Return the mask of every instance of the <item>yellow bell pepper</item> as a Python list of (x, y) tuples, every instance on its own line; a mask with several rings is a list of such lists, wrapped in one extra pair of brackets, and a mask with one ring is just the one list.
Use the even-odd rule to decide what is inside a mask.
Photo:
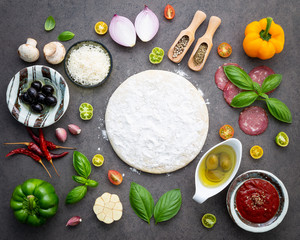
[(275, 23), (271, 17), (267, 17), (259, 21), (255, 21), (247, 25), (245, 32), (245, 38), (243, 42), (243, 47), (246, 54), (250, 57), (256, 57), (263, 60), (269, 59), (273, 57), (275, 53), (279, 53), (283, 50), (285, 39), (283, 30), (281, 26)]

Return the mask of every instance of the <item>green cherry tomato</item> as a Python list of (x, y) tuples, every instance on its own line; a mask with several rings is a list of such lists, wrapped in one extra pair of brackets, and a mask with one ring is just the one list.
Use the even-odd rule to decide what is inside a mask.
[(279, 132), (276, 137), (275, 140), (277, 144), (278, 145), (282, 147), (286, 147), (289, 143), (289, 139), (288, 135), (284, 132)]
[(211, 228), (215, 225), (216, 221), (216, 217), (212, 214), (209, 213), (205, 214), (202, 218), (202, 222), (203, 226), (207, 228)]
[(91, 104), (87, 103), (82, 103), (79, 108), (80, 116), (81, 119), (84, 120), (90, 120), (93, 116), (93, 108)]
[(164, 54), (164, 50), (158, 47), (155, 47), (149, 55), (149, 61), (153, 64), (159, 64), (163, 59)]

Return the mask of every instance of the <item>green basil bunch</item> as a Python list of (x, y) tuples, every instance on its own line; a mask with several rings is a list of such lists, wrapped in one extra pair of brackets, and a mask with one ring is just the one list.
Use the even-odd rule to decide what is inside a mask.
[(154, 207), (154, 202), (153, 198), (151, 194), (147, 189), (140, 185), (132, 181), (129, 196), (130, 204), (137, 216), (150, 224), (150, 220), (154, 213), (155, 223), (166, 221), (172, 218), (177, 214), (181, 207), (182, 199), (180, 189), (174, 189), (163, 194), (158, 201)]
[(80, 176), (72, 176), (73, 180), (78, 183), (83, 184), (82, 186), (78, 186), (71, 190), (68, 194), (66, 198), (66, 204), (71, 204), (75, 203), (79, 201), (86, 195), (87, 191), (87, 187), (94, 187), (98, 186), (98, 182), (90, 179), (88, 177), (90, 176), (91, 170), (91, 165), (85, 155), (77, 151), (74, 151), (73, 156), (73, 165), (76, 171)]
[(269, 111), (274, 117), (280, 121), (288, 123), (292, 123), (292, 116), (290, 111), (288, 107), (284, 103), (279, 100), (275, 98), (271, 98), (265, 93), (272, 91), (280, 85), (282, 79), (282, 75), (278, 74), (269, 75), (264, 81), (261, 86), (256, 82), (253, 81), (247, 73), (243, 70), (235, 66), (224, 66), (224, 71), (227, 77), (233, 84), (239, 88), (247, 91), (242, 92), (237, 95), (232, 99), (231, 106), (233, 107), (240, 108), (245, 107), (250, 105), (257, 100), (262, 100), (266, 102)]

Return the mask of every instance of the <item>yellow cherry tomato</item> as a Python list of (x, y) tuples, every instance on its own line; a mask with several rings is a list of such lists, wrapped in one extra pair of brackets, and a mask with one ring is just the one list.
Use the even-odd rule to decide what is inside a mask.
[(263, 155), (263, 150), (260, 146), (257, 145), (253, 146), (250, 150), (250, 154), (253, 159), (260, 159)]
[(100, 154), (96, 154), (93, 158), (92, 161), (93, 165), (97, 167), (99, 167), (103, 165), (104, 161), (104, 157)]
[(105, 22), (101, 21), (96, 23), (94, 28), (96, 33), (100, 35), (103, 35), (107, 32), (108, 28), (107, 24)]

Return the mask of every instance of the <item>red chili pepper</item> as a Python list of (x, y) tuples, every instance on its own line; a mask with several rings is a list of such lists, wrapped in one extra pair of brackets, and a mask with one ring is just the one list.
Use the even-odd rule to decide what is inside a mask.
[(42, 129), (40, 127), (39, 131), (39, 135), (40, 147), (46, 158), (51, 164), (53, 167), (57, 175), (60, 176), (57, 171), (54, 165), (50, 154), (47, 148), (46, 142), (44, 136)]
[[(16, 142), (14, 143), (5, 143), (3, 144), (9, 145), (22, 144), (28, 146), (28, 149), (35, 153), (36, 154), (41, 157), (44, 157), (44, 155), (42, 151), (39, 146), (32, 142)], [(49, 152), (51, 157), (53, 158), (51, 159), (56, 159), (61, 158), (67, 155), (70, 152), (64, 152), (57, 154)]]
[[(59, 148), (66, 149), (77, 149), (75, 148), (69, 147), (65, 147), (56, 145), (53, 143), (49, 141), (46, 141), (47, 148), (50, 150), (54, 150)], [(38, 144), (40, 144), (40, 140), (39, 137), (34, 134), (31, 128), (27, 127), (27, 130), (32, 139)]]
[(34, 160), (40, 163), (44, 168), (47, 172), (50, 178), (51, 178), (51, 175), (43, 163), (40, 157), (34, 153), (27, 149), (23, 148), (19, 148), (14, 150), (13, 150), (6, 155), (6, 157), (7, 157), (17, 154), (21, 154), (26, 155), (30, 157)]

